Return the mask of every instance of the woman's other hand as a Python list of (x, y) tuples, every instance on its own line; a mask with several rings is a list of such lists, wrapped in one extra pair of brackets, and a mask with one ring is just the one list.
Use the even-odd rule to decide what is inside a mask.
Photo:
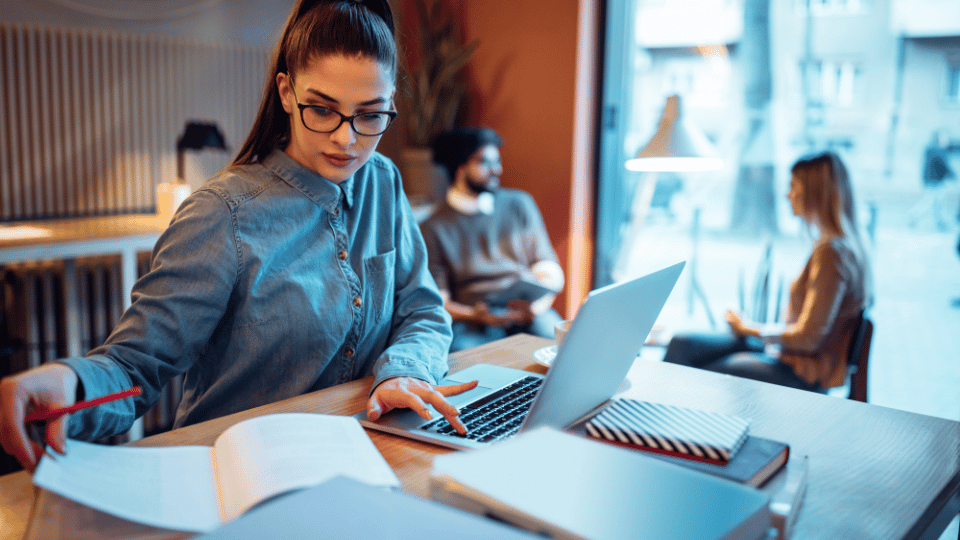
[(760, 331), (747, 325), (741, 318), (739, 314), (731, 310), (727, 310), (725, 317), (733, 333), (738, 336), (745, 337), (749, 336), (760, 337)]
[[(64, 364), (46, 364), (41, 367), (0, 379), (0, 443), (6, 452), (12, 455), (30, 472), (34, 471), (44, 450), (43, 446), (29, 437), (25, 423), (25, 416), (34, 410), (52, 409), (72, 405), (76, 400), (78, 380), (76, 373)], [(65, 453), (66, 438), (69, 415), (64, 415), (47, 423), (43, 439), (52, 449), (61, 454)]]

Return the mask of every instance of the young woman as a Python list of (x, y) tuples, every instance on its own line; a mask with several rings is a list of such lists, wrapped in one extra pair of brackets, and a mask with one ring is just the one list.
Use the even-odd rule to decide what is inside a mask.
[(47, 425), (46, 441), (56, 452), (63, 452), (66, 436), (90, 440), (126, 431), (156, 401), (163, 386), (176, 374), (185, 373), (183, 396), (174, 425), (180, 427), (374, 374), (367, 415), (373, 420), (394, 407), (410, 407), (428, 417), (426, 404), (432, 404), (463, 432), (456, 410), (443, 397), (471, 389), (475, 383), (443, 387), (433, 386), (447, 371), (446, 354), (451, 339), (450, 320), (427, 266), (426, 252), (395, 166), (374, 149), (396, 114), (393, 110), (397, 58), (390, 7), (386, 0), (301, 0), (291, 13), (278, 44), (258, 117), (235, 162), (186, 200), (155, 247), (150, 272), (135, 285), (132, 304), (104, 345), (82, 358), (70, 358), (0, 381), (0, 443), (27, 468), (33, 471), (42, 450), (24, 431), (24, 417), (29, 410), (64, 406), (140, 385), (144, 394), (73, 414)]
[[(799, 160), (792, 168), (792, 177), (788, 196), (793, 212), (819, 234), (810, 257), (797, 280), (792, 283), (784, 327), (772, 328), (747, 322), (734, 312), (726, 313), (732, 335), (678, 335), (670, 342), (664, 360), (792, 387), (815, 391), (844, 384), (846, 372), (846, 353), (860, 314), (872, 304), (871, 272), (865, 249), (858, 232), (852, 188), (846, 167), (835, 153), (827, 152)], [(765, 344), (780, 344), (781, 352), (776, 358), (763, 352)]]

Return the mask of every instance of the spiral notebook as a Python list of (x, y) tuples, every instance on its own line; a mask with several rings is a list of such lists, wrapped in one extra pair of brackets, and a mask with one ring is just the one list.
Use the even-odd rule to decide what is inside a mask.
[(750, 421), (735, 416), (625, 398), (613, 401), (598, 414), (586, 422), (585, 429), (588, 435), (605, 441), (643, 450), (717, 464), (726, 464), (731, 460), (747, 439)]

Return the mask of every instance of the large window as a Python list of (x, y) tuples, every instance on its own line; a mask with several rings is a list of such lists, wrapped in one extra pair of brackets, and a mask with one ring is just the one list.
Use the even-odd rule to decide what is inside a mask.
[[(960, 367), (955, 358), (960, 346), (960, 309), (951, 305), (960, 294), (960, 257), (957, 251), (960, 183), (955, 179), (935, 194), (925, 191), (920, 171), (925, 147), (938, 131), (945, 134), (952, 168), (960, 177), (960, 61), (960, 17), (945, 23), (942, 14), (954, 12), (953, 0), (797, 0), (788, 2), (767, 0), (608, 0), (600, 162), (596, 286), (618, 281), (685, 259), (690, 262), (658, 322), (669, 331), (726, 329), (722, 313), (729, 308), (743, 311), (752, 318), (772, 321), (779, 316), (790, 284), (808, 257), (812, 240), (785, 200), (790, 166), (799, 156), (829, 148), (839, 153), (851, 170), (862, 231), (870, 243), (876, 278), (876, 301), (871, 314), (877, 324), (871, 356), (870, 390), (872, 403), (960, 420)], [(725, 168), (716, 172), (653, 174), (626, 171), (624, 165), (653, 135), (668, 95), (680, 95), (683, 116), (700, 128), (725, 160)]]

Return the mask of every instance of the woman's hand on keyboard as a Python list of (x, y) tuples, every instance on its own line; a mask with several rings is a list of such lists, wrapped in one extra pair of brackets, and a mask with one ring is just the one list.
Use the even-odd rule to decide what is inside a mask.
[(428, 403), (444, 416), (461, 436), (466, 434), (466, 428), (459, 419), (459, 411), (444, 398), (471, 390), (477, 386), (478, 381), (445, 386), (434, 385), (420, 379), (409, 377), (396, 377), (387, 380), (380, 384), (373, 392), (368, 402), (367, 413), (369, 421), (376, 421), (383, 414), (395, 408), (408, 407), (425, 419), (430, 419), (432, 415), (427, 407)]

